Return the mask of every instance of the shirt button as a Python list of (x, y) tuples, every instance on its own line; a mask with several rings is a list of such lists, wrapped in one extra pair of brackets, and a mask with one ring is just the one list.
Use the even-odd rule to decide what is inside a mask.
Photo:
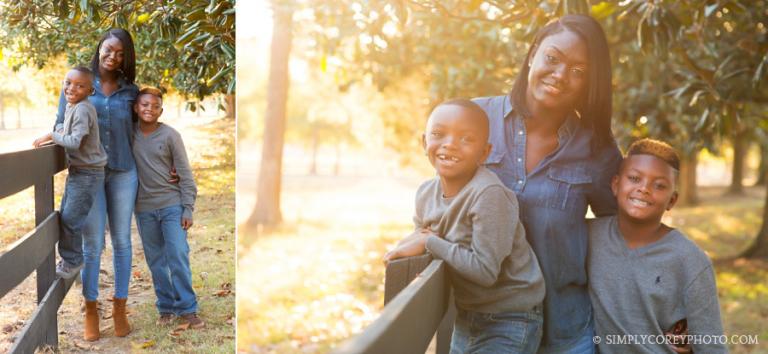
[(521, 129), (519, 132), (518, 130), (518, 135), (523, 135), (523, 131)]
[(518, 162), (522, 162), (522, 158), (519, 158), (518, 156), (517, 161)]
[(523, 182), (523, 180), (518, 180), (517, 182), (518, 184), (522, 184)]

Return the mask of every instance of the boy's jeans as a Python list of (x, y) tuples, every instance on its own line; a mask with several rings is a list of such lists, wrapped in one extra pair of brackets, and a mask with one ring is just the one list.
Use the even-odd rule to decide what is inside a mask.
[(100, 188), (103, 188), (104, 180), (104, 169), (97, 167), (91, 168), (69, 167), (63, 196), (60, 209), (61, 215), (61, 233), (58, 245), (59, 254), (63, 260), (73, 266), (77, 266), (83, 263), (83, 237), (82, 233), (86, 217), (94, 202), (96, 194)]
[(197, 312), (197, 305), (196, 296), (192, 287), (191, 271), (189, 260), (189, 246), (187, 240), (187, 232), (182, 228), (181, 223), (183, 208), (178, 205), (151, 211), (136, 213), (137, 225), (143, 245), (145, 257), (151, 272), (155, 291), (157, 299), (156, 306), (159, 312), (180, 315)]
[(543, 331), (543, 317), (540, 305), (527, 312), (507, 312), (492, 314), (469, 311), (458, 309), (451, 343), (450, 354), (457, 354), (470, 353), (474, 354), (487, 353), (535, 353), (540, 343)]

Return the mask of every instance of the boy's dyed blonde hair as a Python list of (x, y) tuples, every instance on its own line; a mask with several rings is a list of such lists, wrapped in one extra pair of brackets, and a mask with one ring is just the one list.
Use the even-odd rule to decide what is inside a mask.
[(163, 94), (161, 90), (155, 87), (144, 87), (139, 91), (138, 96), (140, 96), (146, 94), (152, 95), (157, 97), (161, 99), (162, 101), (163, 97)]
[(635, 141), (635, 142), (630, 145), (626, 154), (627, 157), (634, 155), (652, 155), (664, 161), (677, 171), (680, 169), (680, 160), (676, 150), (666, 143), (662, 141), (646, 138)]

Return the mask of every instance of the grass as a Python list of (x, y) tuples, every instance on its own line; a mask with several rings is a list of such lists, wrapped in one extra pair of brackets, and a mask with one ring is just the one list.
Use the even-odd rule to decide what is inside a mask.
[[(239, 291), (249, 295), (238, 297), (238, 351), (253, 353), (325, 353), (360, 331), (377, 317), (382, 308), (384, 267), (381, 261), (384, 252), (410, 230), (413, 195), (421, 178), (402, 178), (375, 176), (342, 177), (284, 175), (282, 201), (284, 227), (260, 235), (240, 229), (238, 257)], [(703, 203), (694, 207), (676, 207), (664, 221), (683, 230), (714, 259), (724, 327), (726, 335), (758, 335), (759, 345), (729, 345), (732, 353), (751, 353), (768, 352), (768, 301), (768, 285), (768, 261), (730, 260), (750, 244), (760, 225), (760, 214), (764, 199), (765, 189), (748, 188), (746, 197), (723, 197), (724, 188), (703, 186), (700, 190)], [(253, 185), (248, 185), (238, 190), (238, 209), (253, 206)], [(239, 167), (240, 187), (247, 183), (242, 176), (256, 175)], [(245, 221), (246, 211), (238, 210), (239, 223)]]

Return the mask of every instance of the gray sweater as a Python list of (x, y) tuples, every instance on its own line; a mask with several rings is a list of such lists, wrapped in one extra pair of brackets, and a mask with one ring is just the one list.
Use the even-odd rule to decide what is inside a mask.
[(425, 247), (435, 258), (444, 260), (449, 266), (449, 278), (453, 287), (457, 307), (467, 310), (486, 313), (515, 312), (529, 311), (535, 306), (541, 304), (545, 294), (545, 284), (537, 259), (526, 239), (523, 226), (519, 220), (518, 202), (513, 192), (506, 188), (494, 173), (484, 167), (480, 167), (471, 181), (453, 198), (444, 198), (439, 178), (432, 179), (421, 185), (417, 192), (414, 222), (417, 229), (428, 227), (441, 237), (429, 236)]
[[(139, 187), (136, 205), (136, 212), (150, 211), (176, 205), (183, 205), (183, 217), (192, 219), (197, 190), (181, 136), (176, 130), (166, 124), (160, 123), (159, 127), (153, 132), (146, 136), (142, 133), (137, 125), (134, 136), (133, 152), (137, 167), (139, 182)], [(175, 167), (180, 179), (179, 183), (172, 183), (168, 181), (172, 167)]]
[(52, 134), (52, 139), (55, 144), (64, 147), (70, 166), (77, 167), (97, 168), (105, 166), (107, 162), (107, 155), (100, 142), (96, 108), (86, 99), (74, 104), (67, 104), (65, 112), (63, 124), (56, 127), (62, 131), (54, 131)]
[[(596, 333), (602, 340), (599, 346), (600, 353), (672, 353), (665, 343), (658, 344), (656, 339), (670, 329), (677, 320), (687, 319), (689, 335), (704, 335), (719, 336), (723, 335), (716, 285), (711, 261), (703, 251), (679, 231), (673, 230), (654, 243), (630, 250), (619, 230), (616, 215), (589, 220), (589, 254), (588, 259), (589, 291), (594, 311)], [(693, 341), (692, 348), (695, 353), (726, 353), (725, 345), (715, 344), (706, 345), (698, 342), (716, 343), (720, 341), (711, 337), (707, 340)], [(617, 344), (618, 337), (613, 335), (636, 335), (634, 344)], [(655, 338), (643, 340), (639, 335), (647, 335)]]

